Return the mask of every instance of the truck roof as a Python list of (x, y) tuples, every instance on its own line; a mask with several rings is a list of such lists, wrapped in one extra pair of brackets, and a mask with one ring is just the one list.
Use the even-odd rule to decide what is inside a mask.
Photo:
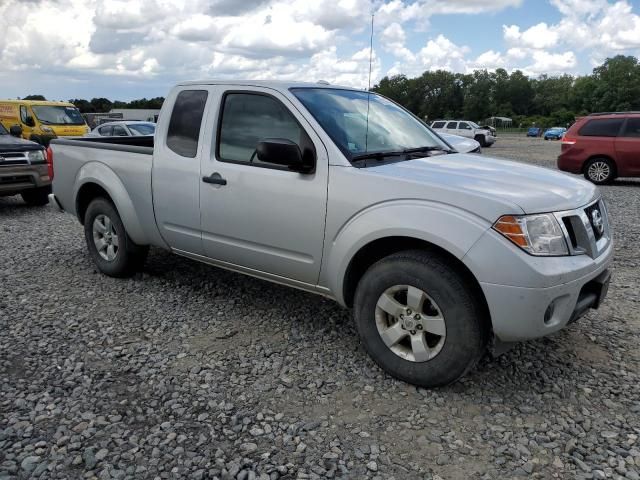
[(289, 81), (267, 80), (233, 80), (211, 79), (209, 80), (183, 81), (178, 83), (177, 86), (198, 85), (229, 85), (262, 87), (278, 89), (301, 88), (316, 88), (339, 89), (358, 91), (365, 91), (367, 90), (337, 85), (332, 85), (325, 82), (309, 82)]

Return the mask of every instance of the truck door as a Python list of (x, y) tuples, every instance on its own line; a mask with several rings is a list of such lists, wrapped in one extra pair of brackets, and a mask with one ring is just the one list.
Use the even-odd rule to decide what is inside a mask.
[(474, 136), (474, 132), (471, 126), (466, 122), (459, 122), (458, 126), (457, 135), (464, 136), (464, 137), (473, 138)]
[(200, 228), (200, 191), (201, 185), (200, 158), (203, 147), (204, 128), (201, 128), (209, 95), (207, 89), (182, 87), (173, 90), (166, 101), (168, 105), (173, 105), (172, 111), (165, 113), (169, 118), (160, 123), (156, 131), (152, 175), (153, 202), (156, 220), (160, 232), (165, 241), (173, 248), (199, 255), (203, 253)]
[(640, 173), (640, 117), (629, 117), (623, 130), (621, 135), (615, 138), (615, 145), (617, 157), (617, 162), (619, 169), (627, 174), (631, 174), (635, 175)]
[[(321, 263), (326, 211), (328, 172), (328, 156), (324, 146), (307, 121), (286, 97), (278, 92), (267, 88), (247, 87), (228, 89), (220, 85), (217, 91), (219, 110), (214, 124), (208, 127), (211, 134), (211, 153), (202, 157), (203, 182), (200, 188), (201, 228), (205, 255), (223, 265), (229, 264), (247, 272), (265, 272), (276, 278), (283, 278), (312, 285), (317, 284)], [(301, 149), (315, 148), (316, 166), (313, 173), (303, 174), (278, 166), (259, 162), (255, 153), (258, 142), (267, 138), (285, 138), (298, 144)]]

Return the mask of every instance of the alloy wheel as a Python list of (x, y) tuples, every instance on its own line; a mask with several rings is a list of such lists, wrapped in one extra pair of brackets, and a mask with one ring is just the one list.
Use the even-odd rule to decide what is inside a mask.
[(92, 225), (93, 239), (99, 255), (105, 260), (110, 261), (108, 262), (114, 261), (117, 256), (119, 248), (119, 238), (112, 221), (109, 217), (103, 214), (99, 214), (95, 218)]
[(414, 362), (424, 362), (432, 359), (439, 354), (446, 340), (446, 326), (444, 316), (435, 301), (425, 292), (417, 287), (406, 285), (397, 285), (387, 289), (378, 299), (375, 312), (377, 330), (384, 343), (393, 353), (406, 360)]

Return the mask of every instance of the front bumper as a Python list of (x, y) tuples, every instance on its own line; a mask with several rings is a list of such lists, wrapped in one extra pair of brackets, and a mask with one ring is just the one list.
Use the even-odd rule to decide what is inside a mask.
[(589, 275), (564, 284), (542, 289), (518, 287), (481, 283), (481, 287), (488, 303), (494, 332), (497, 338), (504, 342), (511, 342), (527, 340), (542, 337), (557, 331), (577, 320), (591, 309), (599, 308), (607, 293), (611, 272), (606, 263)]
[(0, 194), (5, 195), (9, 195), (16, 194), (29, 189), (43, 187), (51, 185), (51, 181), (48, 172), (48, 168), (47, 164), (0, 166)]
[[(614, 247), (607, 221), (605, 235), (583, 254), (554, 257), (539, 257), (528, 255), (496, 232), (490, 229), (476, 243), (462, 260), (477, 278), (487, 301), (495, 337), (504, 342), (513, 342), (541, 337), (559, 330), (579, 318), (592, 308), (598, 308), (607, 293), (613, 258)], [(581, 213), (582, 208), (568, 213)]]

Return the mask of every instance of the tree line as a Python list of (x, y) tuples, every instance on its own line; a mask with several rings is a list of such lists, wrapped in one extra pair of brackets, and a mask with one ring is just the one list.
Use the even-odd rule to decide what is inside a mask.
[(640, 63), (636, 57), (619, 55), (608, 59), (589, 75), (575, 77), (570, 75), (553, 76), (543, 75), (537, 78), (528, 77), (518, 70), (509, 73), (501, 68), (493, 72), (478, 69), (469, 74), (454, 73), (442, 70), (427, 71), (415, 78), (399, 75), (384, 78), (371, 89), (392, 99), (423, 119), (427, 120), (463, 118), (481, 123), (491, 117), (512, 117), (514, 127), (527, 127), (533, 124), (544, 127), (572, 123), (576, 117), (595, 112), (640, 110)]

